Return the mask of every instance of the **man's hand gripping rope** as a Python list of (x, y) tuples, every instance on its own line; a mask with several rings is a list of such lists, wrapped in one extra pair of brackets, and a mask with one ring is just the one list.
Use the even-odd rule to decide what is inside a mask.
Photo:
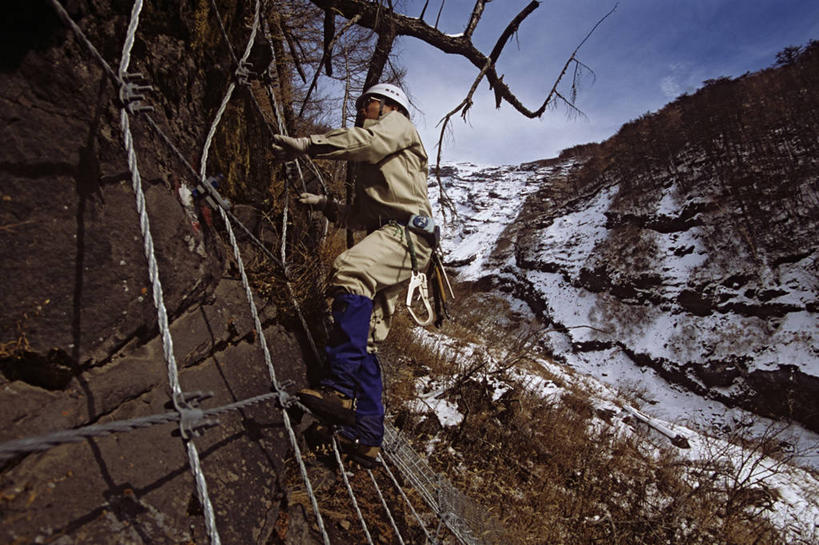
[(281, 161), (290, 161), (308, 153), (310, 146), (310, 139), (306, 137), (292, 137), (284, 135), (274, 135), (272, 147), (274, 158)]

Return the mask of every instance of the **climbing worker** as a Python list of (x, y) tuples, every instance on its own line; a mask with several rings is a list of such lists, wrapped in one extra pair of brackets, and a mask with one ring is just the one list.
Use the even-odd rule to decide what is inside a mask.
[[(402, 88), (382, 82), (367, 89), (355, 102), (365, 119), (362, 127), (334, 130), (325, 134), (296, 138), (280, 135), (274, 137), (273, 151), (277, 159), (289, 160), (304, 154), (317, 158), (354, 161), (360, 163), (352, 206), (343, 205), (325, 196), (303, 193), (298, 200), (322, 211), (328, 219), (351, 228), (365, 230), (368, 236), (337, 257), (333, 263), (327, 296), (332, 298), (333, 323), (326, 350), (329, 375), (316, 387), (299, 391), (300, 401), (326, 423), (340, 426), (339, 442), (350, 457), (366, 467), (374, 467), (383, 437), (382, 376), (375, 348), (387, 335), (398, 297), (413, 279), (413, 289), (418, 288), (419, 271), (426, 267), (432, 253), (434, 224), (427, 192), (428, 158), (418, 133), (409, 118), (409, 103)], [(425, 279), (421, 290), (426, 294)]]

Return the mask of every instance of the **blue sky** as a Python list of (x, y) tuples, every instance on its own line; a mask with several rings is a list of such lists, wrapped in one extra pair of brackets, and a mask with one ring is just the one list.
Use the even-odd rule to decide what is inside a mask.
[[(615, 133), (622, 124), (647, 112), (656, 111), (681, 93), (694, 91), (707, 79), (723, 76), (733, 77), (773, 65), (776, 53), (789, 45), (803, 45), (811, 39), (819, 39), (819, 0), (621, 0), (617, 9), (581, 49), (578, 57), (594, 71), (597, 79), (587, 78), (577, 100), (586, 117), (569, 119), (563, 110), (548, 112), (540, 119), (527, 119), (506, 104), (496, 111), (493, 96), (485, 82), (479, 88), (467, 124), (457, 117), (444, 147), (443, 160), (484, 164), (512, 164), (556, 156), (560, 150), (576, 144), (603, 140)], [(529, 109), (537, 109), (569, 55), (592, 27), (616, 3), (597, 0), (546, 0), (526, 19), (498, 62), (498, 72)], [(433, 162), (439, 137), (438, 121), (462, 100), (478, 71), (462, 57), (446, 55), (413, 38), (401, 38), (399, 46), (401, 64), (408, 68), (407, 90), (419, 110), (412, 113)], [(525, 0), (497, 0), (489, 2), (473, 39), (480, 51), (488, 52), (510, 19), (529, 3)], [(446, 0), (439, 28), (448, 34), (462, 33), (474, 1)], [(410, 0), (399, 11), (417, 17), (424, 2)], [(430, 0), (425, 21), (433, 21), (441, 1)]]

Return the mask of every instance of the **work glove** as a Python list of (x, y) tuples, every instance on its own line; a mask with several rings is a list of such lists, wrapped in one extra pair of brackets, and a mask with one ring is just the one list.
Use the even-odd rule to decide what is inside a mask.
[(296, 138), (283, 135), (274, 135), (272, 148), (275, 159), (285, 161), (292, 160), (302, 155), (307, 154), (310, 146), (310, 139), (306, 137), (302, 137)]
[(323, 196), (305, 192), (300, 194), (297, 200), (302, 204), (316, 207), (322, 210), (326, 207), (327, 202), (327, 198)]

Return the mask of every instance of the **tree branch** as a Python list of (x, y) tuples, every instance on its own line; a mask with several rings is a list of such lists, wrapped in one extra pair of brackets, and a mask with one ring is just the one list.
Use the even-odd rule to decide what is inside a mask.
[(420, 14), (418, 17), (419, 19), (423, 20), (425, 15), (425, 13), (429, 3), (429, 0), (425, 0), (425, 2)]
[[(540, 4), (537, 0), (533, 0), (512, 19), (499, 37), (489, 55), (485, 55), (474, 46), (471, 37), (484, 11), (487, 0), (476, 0), (464, 33), (460, 35), (447, 35), (437, 29), (438, 21), (433, 28), (422, 19), (428, 4), (424, 4), (421, 18), (411, 18), (395, 12), (391, 9), (383, 10), (380, 1), (362, 0), (309, 0), (316, 6), (326, 12), (332, 10), (349, 20), (357, 16), (359, 26), (374, 30), (379, 36), (379, 45), (386, 42), (391, 46), (395, 36), (409, 36), (419, 39), (445, 53), (462, 56), (479, 69), (479, 73), (463, 101), (440, 121), (441, 128), (435, 173), (440, 189), (442, 203), (454, 214), (454, 206), (445, 189), (439, 175), (442, 145), (446, 131), (453, 116), (460, 112), (464, 118), (474, 102), (472, 98), (481, 80), (486, 79), (494, 93), (497, 109), (505, 101), (521, 114), (529, 118), (539, 118), (555, 100), (559, 100), (576, 113), (583, 114), (574, 104), (578, 80), (585, 66), (576, 57), (577, 53), (603, 21), (616, 10), (617, 4), (593, 26), (568, 59), (543, 103), (535, 110), (529, 109), (514, 95), (509, 87), (497, 73), (495, 65), (510, 38), (517, 32), (521, 24)], [(557, 89), (572, 64), (576, 66), (573, 72), (571, 100), (567, 100)], [(365, 87), (377, 83), (370, 78), (374, 73), (381, 74), (382, 60), (384, 53), (377, 47)]]
[(336, 38), (335, 33), (335, 14), (330, 10), (326, 10), (325, 15), (323, 29), (323, 54), (320, 66), (326, 61), (326, 70), (327, 76), (332, 77), (332, 49)]
[(448, 209), (453, 216), (457, 215), (456, 209), (454, 203), (449, 196), (440, 177), (440, 165), (444, 138), (446, 130), (452, 117), (460, 111), (465, 120), (466, 113), (473, 103), (472, 98), (477, 88), (479, 83), (492, 65), (491, 59), (488, 59), (486, 64), (474, 81), (463, 101), (454, 109), (445, 115), (439, 123), (441, 126), (440, 136), (437, 145), (437, 154), (435, 168), (435, 175), (439, 185), (440, 200), (444, 207), (442, 210), (444, 217), (444, 221), (446, 221), (446, 212)]
[(437, 14), (435, 23), (435, 27), (437, 30), (440, 19), (446, 0), (442, 0)]
[(595, 24), (586, 36), (575, 49), (565, 64), (559, 76), (555, 81), (553, 86), (546, 99), (538, 111), (542, 114), (555, 95), (559, 96), (568, 105), (573, 109), (579, 111), (574, 105), (574, 100), (568, 101), (557, 92), (557, 87), (563, 78), (571, 64), (575, 63), (580, 66), (586, 66), (575, 58), (580, 48), (581, 48), (603, 21), (611, 15), (615, 11), (619, 4), (615, 4), (615, 6)]
[[(310, 0), (313, 4), (322, 9), (335, 8), (339, 14), (349, 19), (357, 15), (361, 15), (360, 25), (378, 32), (388, 23), (394, 30), (396, 36), (407, 36), (419, 39), (447, 54), (453, 54), (462, 56), (479, 69), (483, 69), (489, 57), (480, 52), (472, 43), (470, 37), (463, 34), (455, 36), (446, 34), (430, 26), (423, 21), (390, 11), (381, 10), (379, 4), (361, 0)], [(486, 73), (486, 77), (492, 89), (504, 100), (525, 116), (532, 118), (539, 116), (527, 108), (513, 95), (508, 87), (497, 74), (493, 65)], [(507, 41), (525, 18), (540, 5), (538, 1), (533, 0), (511, 22), (496, 46)], [(498, 50), (495, 57), (500, 56)]]
[(277, 17), (277, 21), (279, 28), (283, 35), (290, 51), (291, 58), (292, 58), (297, 71), (299, 74), (303, 82), (306, 82), (306, 75), (300, 61), (300, 57), (297, 52), (297, 42), (287, 27), (286, 23), (281, 17)]
[(477, 0), (472, 13), (470, 19), (464, 32), (464, 36), (470, 39), (482, 15), (485, 6), (486, 0)]
[(340, 37), (349, 30), (352, 26), (358, 22), (359, 18), (358, 15), (349, 20), (335, 36), (325, 46), (323, 55), (317, 67), (310, 85), (304, 98), (297, 117), (301, 118), (303, 114), (304, 110), (315, 87), (318, 79), (321, 74), (321, 69), (325, 63), (330, 64), (332, 61), (330, 57), (330, 52)]

